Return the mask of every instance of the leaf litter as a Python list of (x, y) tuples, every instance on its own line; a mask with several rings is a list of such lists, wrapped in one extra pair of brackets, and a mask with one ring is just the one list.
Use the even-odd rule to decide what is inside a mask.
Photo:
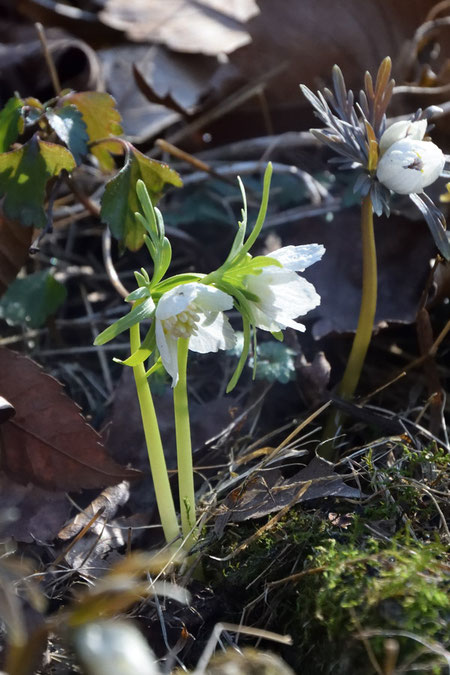
[[(268, 563), (259, 583), (258, 572), (253, 569), (251, 579), (247, 581), (264, 594), (264, 598), (255, 603), (257, 619), (264, 621), (267, 616), (265, 607), (277, 618), (277, 604), (273, 589), (282, 587), (283, 576), (287, 579), (290, 574), (306, 574), (306, 580), (320, 575), (318, 562), (314, 568), (315, 555), (322, 545), (330, 554), (340, 543), (340, 538), (347, 532), (353, 535), (362, 511), (371, 504), (380, 511), (372, 513), (363, 526), (373, 527), (379, 539), (397, 537), (403, 546), (408, 546), (402, 538), (403, 527), (408, 530), (410, 537), (420, 540), (423, 531), (436, 532), (436, 526), (442, 533), (447, 515), (445, 503), (447, 472), (439, 455), (429, 445), (435, 443), (438, 449), (443, 439), (433, 439), (425, 428), (427, 421), (427, 411), (420, 409), (421, 376), (416, 374), (408, 380), (408, 387), (413, 382), (415, 390), (408, 391), (405, 380), (399, 383), (403, 388), (387, 388), (377, 400), (377, 404), (396, 410), (404, 408), (401, 420), (409, 431), (404, 438), (379, 439), (370, 427), (374, 419), (370, 414), (364, 418), (354, 410), (349, 411), (351, 423), (346, 439), (342, 439), (347, 455), (346, 463), (333, 467), (311, 458), (310, 441), (307, 437), (294, 447), (290, 446), (273, 457), (270, 465), (261, 464), (257, 457), (269, 457), (275, 448), (254, 440), (257, 428), (261, 426), (272, 431), (270, 409), (279, 404), (278, 413), (291, 429), (293, 419), (298, 417), (300, 405), (294, 382), (287, 386), (287, 393), (283, 393), (276, 387), (263, 395), (267, 405), (262, 402), (254, 407), (242, 408), (239, 401), (233, 402), (236, 406), (237, 421), (228, 425), (234, 428), (221, 434), (221, 424), (217, 424), (214, 431), (214, 419), (210, 425), (210, 434), (216, 437), (214, 442), (205, 444), (208, 453), (219, 448), (224, 454), (207, 457), (214, 463), (222, 463), (227, 465), (217, 480), (216, 470), (207, 476), (214, 488), (211, 492), (203, 486), (204, 505), (213, 527), (220, 521), (216, 517), (223, 505), (226, 510), (227, 521), (220, 529), (222, 551), (218, 552), (218, 558), (228, 555), (227, 546), (239, 531), (240, 542), (244, 537), (245, 527), (254, 527), (251, 522), (259, 517), (265, 522), (269, 513), (276, 513), (269, 521), (270, 527), (257, 527), (265, 546), (269, 547), (269, 540), (273, 533), (287, 549), (283, 555), (272, 551), (269, 564), (276, 568), (278, 561), (285, 557), (291, 566), (291, 570), (280, 569), (278, 580), (269, 576), (270, 571)], [(379, 319), (380, 329), (385, 320), (412, 321), (427, 272), (427, 261), (430, 255), (425, 239), (420, 236), (421, 227), (409, 222), (407, 214), (394, 225), (403, 232), (401, 245), (395, 251), (387, 248), (383, 265), (390, 268), (390, 272), (383, 281), (381, 307)], [(314, 222), (307, 223), (313, 203), (307, 190), (300, 204), (293, 202), (288, 189), (277, 202), (279, 191), (274, 194), (273, 220), (268, 222), (269, 230), (278, 232), (282, 239), (291, 242), (296, 236), (302, 244), (308, 236), (319, 238), (318, 227), (321, 233), (330, 235), (329, 251), (338, 241), (346, 241), (352, 228), (351, 220), (354, 216), (350, 210), (343, 212), (342, 202), (336, 212), (332, 208), (333, 200), (342, 194), (343, 184), (339, 183), (325, 191), (325, 204), (313, 204), (321, 212)], [(89, 580), (89, 562), (94, 575), (101, 574), (100, 566), (109, 567), (108, 558), (115, 561), (123, 554), (104, 547), (101, 533), (107, 531), (109, 524), (114, 525), (120, 512), (128, 506), (127, 489), (123, 484), (116, 487), (107, 488), (98, 501), (87, 498), (83, 501), (85, 515), (81, 515), (77, 521), (71, 521), (65, 532), (65, 536), (76, 538), (95, 516), (92, 528), (97, 530), (95, 534), (84, 534), (80, 542), (86, 537), (86, 542), (77, 550), (74, 546), (72, 559), (70, 550), (64, 563), (68, 567), (85, 562), (80, 569), (85, 579)], [(332, 340), (332, 332), (346, 332), (353, 327), (356, 315), (351, 306), (355, 304), (357, 282), (357, 274), (343, 252), (332, 261), (323, 279), (321, 291), (324, 301), (323, 313), (316, 316), (316, 336), (328, 335)], [(368, 364), (366, 387), (366, 392), (386, 383), (389, 378), (387, 374), (410, 360), (411, 354), (415, 353), (415, 342), (404, 332), (394, 332), (392, 327), (385, 337), (381, 333), (375, 347), (383, 358)], [(52, 498), (61, 499), (61, 506), (53, 508), (56, 516), (64, 501), (70, 505), (61, 493), (48, 491), (30, 484), (20, 485), (5, 479), (4, 491), (18, 491), (16, 502), (35, 491), (34, 499), (27, 507), (30, 516), (34, 508), (36, 516), (31, 528), (27, 524), (26, 519), (22, 530), (25, 542), (34, 537), (41, 541), (52, 541), (55, 536), (56, 523), (47, 523), (46, 519), (51, 513)], [(55, 326), (66, 341), (61, 348), (75, 350), (61, 353), (72, 358), (82, 358), (87, 382), (91, 379), (92, 391), (96, 391), (95, 380), (92, 374), (98, 367), (95, 361), (95, 353), (76, 352), (75, 342), (87, 344), (90, 338), (83, 327), (70, 319), (57, 316)], [(303, 531), (312, 537), (316, 536), (315, 526), (326, 521), (334, 531), (329, 538), (315, 541), (316, 551), (308, 549), (303, 538), (301, 551), (309, 551), (308, 555), (299, 553), (282, 529), (288, 529), (287, 517), (306, 518), (296, 526), (296, 537), (301, 537)], [(232, 176), (240, 168), (235, 159), (247, 158), (243, 144), (234, 159), (227, 159), (237, 152), (234, 145), (210, 151), (208, 162)], [(283, 152), (277, 149), (278, 142), (282, 146), (282, 137), (245, 140), (251, 152), (256, 152), (256, 162), (260, 162), (261, 146), (267, 157), (274, 152), (288, 166), (292, 156), (292, 148), (283, 156)], [(51, 364), (61, 357), (48, 339), (48, 331), (45, 327), (37, 337), (32, 338), (28, 329), (25, 333), (28, 340), (36, 340), (35, 349), (38, 354), (40, 346), (44, 348), (44, 360)], [(220, 230), (217, 223), (209, 221), (203, 224), (201, 219), (193, 217), (194, 228), (189, 231), (190, 236), (202, 237), (202, 226), (209, 236), (220, 247), (220, 234), (227, 234), (226, 228)], [(315, 387), (315, 398), (310, 410), (320, 405), (329, 373), (326, 364), (322, 362), (315, 372), (310, 370)], [(85, 261), (86, 252), (84, 235), (80, 228), (64, 252), (80, 265)], [(384, 557), (378, 552), (370, 560), (365, 569), (365, 578), (383, 579), (390, 561), (379, 563)], [(199, 410), (204, 402), (205, 391), (210, 395), (207, 378), (202, 378), (202, 366), (196, 366), (195, 374), (199, 379), (196, 391), (200, 398)], [(329, 67), (325, 59), (343, 60), (334, 57), (335, 46), (331, 45), (329, 53), (321, 50), (323, 69), (311, 74), (312, 78), (327, 76)], [(105, 290), (108, 282), (85, 279), (89, 288), (90, 298), (108, 294)], [(299, 145), (294, 147), (295, 162), (303, 152), (316, 152), (310, 138), (306, 145), (296, 133), (295, 138)], [(419, 490), (416, 483), (419, 476), (421, 500), (415, 511), (406, 497), (406, 489), (414, 485), (413, 493), (417, 494)], [(114, 585), (106, 585), (98, 605), (95, 598), (92, 603), (93, 613), (87, 613), (91, 618), (100, 606), (104, 607)], [(196, 262), (189, 247), (178, 253), (177, 263), (182, 267)], [(420, 19), (427, 8), (414, 3), (407, 17), (411, 24)], [(269, 100), (278, 96), (286, 80), (280, 78), (268, 88)], [(108, 611), (114, 613), (124, 608), (119, 590), (111, 601)], [(316, 351), (316, 344), (302, 344), (309, 361), (314, 362)], [(64, 233), (56, 233), (51, 240), (54, 253), (65, 239)], [(216, 203), (221, 210), (226, 210), (229, 206), (226, 195), (215, 195)], [(352, 579), (357, 580), (357, 563), (339, 563), (344, 569), (351, 571)], [(338, 301), (336, 295), (339, 291), (336, 279), (343, 280), (343, 271), (346, 275), (342, 300)], [(139, 586), (130, 592), (127, 598), (131, 606), (143, 589)], [(115, 262), (121, 274), (127, 275), (127, 257)], [(336, 359), (329, 342), (325, 344), (327, 356), (335, 369)], [(129, 455), (123, 456), (123, 448), (117, 447), (116, 460), (125, 462), (129, 460)], [(352, 645), (343, 626), (339, 643)], [(291, 597), (297, 594), (299, 576), (297, 581), (291, 580), (290, 593)], [(246, 560), (233, 554), (241, 567), (241, 575), (245, 574)], [(329, 559), (321, 565), (332, 575), (336, 573)], [(240, 463), (235, 460), (245, 458), (247, 451), (256, 453), (253, 459)], [(124, 547), (123, 528), (114, 545)], [(412, 422), (416, 414), (424, 416), (423, 426)], [(106, 320), (100, 310), (94, 316), (94, 320), (102, 322)], [(208, 182), (204, 191), (200, 191), (200, 197), (214, 190)], [(286, 209), (286, 205), (301, 209), (293, 216)], [(191, 177), (185, 166), (175, 166), (182, 174)], [(334, 222), (324, 223), (323, 218), (336, 213)], [(361, 441), (368, 433), (374, 441), (368, 445)], [(347, 618), (347, 624), (356, 632), (351, 613)], [(397, 351), (392, 352), (393, 333), (398, 341)], [(16, 408), (16, 402), (8, 393), (0, 391)], [(232, 582), (223, 596), (230, 602)], [(101, 400), (103, 405), (106, 397), (91, 395), (91, 401)], [(389, 239), (387, 231), (380, 230), (379, 236), (384, 240)], [(369, 14), (373, 19), (379, 8), (369, 8)], [(371, 49), (369, 40), (361, 38), (367, 51)], [(299, 348), (294, 342), (289, 348), (297, 349), (298, 358), (302, 358)], [(318, 439), (319, 431), (314, 422), (312, 433)], [(47, 512), (41, 515), (39, 508), (44, 506), (47, 498)], [(165, 614), (167, 624), (175, 620), (173, 615)], [(385, 30), (384, 38), (387, 42), (392, 38), (392, 34)], [(53, 520), (60, 520), (59, 532), (66, 519), (59, 516)], [(391, 289), (394, 278), (397, 291), (394, 298)], [(265, 21), (271, 24), (270, 14), (266, 9)], [(222, 568), (219, 574), (233, 574), (228, 569)], [(176, 198), (168, 206), (177, 210)], [(304, 619), (298, 632), (302, 635), (305, 624)], [(316, 595), (319, 599), (324, 589), (318, 588)], [(420, 573), (430, 579), (427, 568)], [(200, 184), (200, 179), (194, 177), (192, 184)], [(302, 588), (303, 597), (307, 599), (307, 589)], [(240, 598), (239, 613), (242, 609), (243, 594)], [(431, 470), (431, 477), (426, 475), (426, 466)], [(249, 58), (248, 65), (249, 71), (254, 65)], [(211, 407), (209, 414), (213, 419), (215, 412)], [(360, 53), (362, 48), (360, 44), (354, 48)], [(261, 392), (259, 388), (253, 400), (257, 399)], [(294, 508), (295, 502), (301, 503), (301, 508)], [(401, 27), (401, 31), (406, 30), (406, 20)], [(124, 427), (130, 426), (126, 419), (122, 423)], [(143, 541), (148, 543), (152, 538), (147, 536)], [(289, 557), (289, 551), (294, 551), (294, 558)], [(307, 620), (317, 615), (312, 611)], [(248, 605), (245, 612), (251, 612), (252, 607)], [(384, 24), (380, 9), (379, 21)], [(259, 2), (260, 7), (265, 8), (265, 2)], [(374, 52), (369, 58), (378, 59)], [(251, 545), (259, 545), (256, 538)], [(217, 504), (217, 493), (222, 501)], [(348, 527), (340, 526), (352, 521)], [(1, 426), (11, 423), (14, 417)], [(359, 443), (357, 450), (351, 446)], [(200, 467), (205, 462), (203, 454)], [(413, 477), (406, 475), (409, 471), (413, 473)], [(127, 346), (117, 347), (125, 351)], [(279, 435), (284, 435), (286, 431), (279, 431)], [(360, 74), (360, 67), (358, 63), (358, 79)], [(413, 269), (414, 275), (406, 272)], [(75, 334), (69, 336), (68, 329)], [(0, 379), (4, 372), (0, 368)], [(250, 388), (243, 393), (249, 395)], [(254, 17), (253, 21), (257, 22), (259, 17)], [(390, 461), (384, 461), (387, 454)], [(25, 458), (26, 466), (30, 458)], [(391, 257), (392, 265), (387, 264)], [(403, 10), (396, 7), (395, 12)], [(435, 471), (432, 466), (440, 467)], [(437, 508), (431, 496), (436, 500)], [(381, 512), (389, 508), (390, 512)], [(415, 452), (420, 459), (415, 459)]]

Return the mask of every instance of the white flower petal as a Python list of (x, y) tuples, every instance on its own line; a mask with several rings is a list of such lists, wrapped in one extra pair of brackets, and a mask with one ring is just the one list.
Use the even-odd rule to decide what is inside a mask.
[(320, 298), (313, 285), (292, 271), (273, 267), (263, 268), (261, 275), (248, 276), (247, 281), (247, 286), (250, 291), (259, 297), (259, 302), (249, 302), (255, 325), (264, 330), (279, 330), (289, 326), (302, 331), (304, 326), (293, 321), (296, 317), (304, 315), (320, 303)]
[(214, 287), (198, 283), (197, 288), (196, 305), (206, 312), (209, 311), (222, 311), (232, 309), (234, 301), (232, 297), (226, 293)]
[(294, 246), (292, 245), (281, 248), (269, 254), (269, 257), (274, 258), (280, 262), (285, 269), (301, 272), (305, 270), (308, 267), (321, 259), (325, 251), (324, 245), (314, 244), (308, 244), (310, 245)]
[(412, 140), (407, 138), (392, 144), (379, 161), (377, 169), (377, 178), (387, 188), (399, 194), (409, 194), (422, 192), (424, 188), (435, 182), (443, 170), (445, 163), (445, 157), (439, 147), (431, 142)]
[(234, 345), (236, 341), (236, 337), (227, 317), (221, 312), (214, 314), (205, 314), (197, 325), (195, 334), (190, 337), (189, 344), (189, 349), (196, 352), (201, 353), (217, 352), (219, 350), (231, 349)]
[(177, 344), (178, 340), (170, 335), (165, 333), (160, 320), (156, 318), (155, 330), (156, 342), (161, 358), (164, 367), (167, 372), (172, 378), (172, 387), (176, 386), (178, 379), (178, 367)]
[(380, 152), (382, 155), (393, 143), (406, 138), (413, 140), (422, 140), (426, 132), (427, 124), (427, 120), (424, 119), (419, 121), (413, 122), (405, 120), (397, 122), (388, 127), (381, 137), (379, 144)]
[(203, 285), (196, 282), (186, 284), (177, 286), (164, 293), (160, 299), (157, 306), (155, 316), (160, 320), (169, 318), (185, 310), (188, 306), (198, 295), (198, 288)]

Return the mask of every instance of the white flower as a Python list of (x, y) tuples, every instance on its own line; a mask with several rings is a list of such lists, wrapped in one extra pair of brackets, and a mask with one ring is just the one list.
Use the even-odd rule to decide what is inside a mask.
[(75, 631), (74, 641), (76, 650), (83, 664), (91, 675), (158, 675), (159, 671), (156, 658), (140, 631), (132, 624), (123, 620), (115, 622), (106, 620), (101, 620), (96, 622), (86, 623)]
[(234, 346), (235, 340), (234, 332), (227, 318), (222, 312), (233, 308), (233, 298), (217, 288), (196, 282), (193, 282), (175, 287), (164, 294), (160, 299), (155, 312), (155, 324), (156, 342), (165, 369), (172, 378), (172, 387), (178, 383), (178, 371), (177, 344), (178, 338), (189, 338), (189, 349), (201, 353), (216, 352), (220, 349), (229, 349)]
[(400, 121), (393, 124), (383, 133), (379, 144), (381, 156), (377, 169), (377, 178), (387, 188), (399, 194), (408, 194), (421, 193), (423, 189), (437, 180), (445, 165), (445, 158), (441, 150), (434, 143), (423, 141), (427, 126), (427, 119), (414, 122), (406, 121)]
[(304, 315), (320, 303), (320, 298), (312, 284), (296, 274), (297, 271), (302, 271), (314, 263), (320, 260), (325, 250), (322, 245), (312, 244), (303, 246), (287, 246), (270, 253), (269, 257), (274, 258), (281, 263), (283, 267), (271, 266), (263, 267), (260, 274), (246, 276), (245, 283), (248, 290), (259, 298), (258, 302), (254, 301), (248, 301), (248, 305), (252, 322), (258, 328), (273, 332), (278, 332), (288, 327), (301, 331), (305, 330), (304, 326), (293, 319)]
[(399, 194), (412, 194), (422, 192), (424, 188), (436, 181), (444, 168), (445, 158), (440, 148), (433, 143), (420, 140), (414, 140), (408, 137), (394, 143), (388, 148), (379, 161), (377, 169), (377, 178), (387, 188)]

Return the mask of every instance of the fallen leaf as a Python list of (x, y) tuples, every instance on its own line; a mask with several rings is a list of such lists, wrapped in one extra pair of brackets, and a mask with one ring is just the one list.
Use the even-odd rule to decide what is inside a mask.
[(0, 430), (2, 445), (1, 467), (9, 478), (23, 485), (31, 483), (47, 490), (73, 491), (85, 488), (100, 488), (140, 476), (139, 472), (124, 468), (109, 458), (101, 442), (100, 436), (84, 421), (77, 406), (64, 394), (62, 386), (53, 378), (47, 374), (31, 359), (3, 348), (0, 351), (0, 392), (16, 409), (15, 417), (4, 423)]
[(16, 541), (29, 543), (33, 541), (44, 542), (52, 542), (68, 517), (72, 507), (64, 492), (50, 492), (32, 484), (24, 485), (19, 484), (3, 473), (0, 473), (0, 488), (2, 496), (2, 510), (11, 512), (13, 517), (2, 523), (1, 530), (2, 538), (13, 537)]
[(33, 232), (32, 228), (24, 227), (17, 222), (6, 218), (0, 211), (0, 295), (3, 294), (9, 285), (16, 277), (18, 273), (28, 258), (29, 254), (29, 250), (32, 240)]
[(124, 133), (130, 142), (138, 144), (161, 133), (164, 129), (180, 121), (180, 115), (163, 106), (150, 103), (148, 98), (139, 90), (133, 74), (133, 64), (136, 63), (141, 68), (146, 81), (149, 77), (148, 72), (152, 68), (150, 58), (157, 46), (151, 47), (147, 45), (128, 44), (124, 45), (117, 45), (109, 49), (103, 49), (98, 52), (98, 56), (102, 64), (102, 71), (108, 91), (112, 94), (117, 102), (117, 107), (121, 114)]
[(402, 79), (402, 74), (396, 72), (396, 66), (406, 41), (412, 37), (417, 27), (425, 20), (427, 13), (435, 4), (435, 0), (371, 0), (362, 4), (359, 0), (348, 0), (344, 3), (338, 3), (333, 0), (304, 0), (300, 3), (296, 0), (257, 0), (260, 11), (245, 24), (252, 41), (229, 56), (230, 60), (250, 83), (273, 68), (275, 64), (285, 63), (284, 70), (268, 82), (265, 91), (269, 104), (285, 107), (290, 105), (299, 106), (299, 82), (315, 88), (324, 81), (329, 82), (332, 67), (336, 62), (344, 73), (348, 86), (357, 90), (362, 86), (362, 79), (365, 69), (375, 73), (382, 59), (388, 55), (392, 57), (395, 77)]
[(226, 3), (210, 0), (106, 0), (104, 8), (98, 15), (106, 25), (125, 32), (129, 40), (161, 43), (177, 51), (192, 53), (215, 54), (228, 53), (248, 43), (251, 39), (243, 24), (259, 11), (254, 0), (236, 0)]
[[(124, 545), (126, 540), (127, 529), (116, 526), (113, 519), (117, 512), (118, 508), (127, 502), (129, 497), (129, 485), (128, 481), (123, 482), (107, 488), (84, 509), (71, 520), (58, 534), (58, 538), (65, 541), (78, 535), (92, 520), (94, 516), (98, 515), (87, 531), (71, 545), (64, 555), (65, 560), (71, 568), (80, 571), (85, 565), (89, 566), (90, 574), (94, 565), (100, 565), (104, 556)], [(111, 564), (110, 555), (107, 561)]]
[(142, 93), (150, 102), (160, 104), (183, 115), (191, 114), (197, 110), (201, 102), (211, 91), (214, 85), (213, 77), (218, 68), (217, 59), (200, 54), (182, 54), (172, 51), (161, 45), (155, 45), (135, 64), (133, 70), (136, 83)]
[(346, 485), (341, 476), (334, 472), (329, 464), (316, 456), (307, 466), (288, 479), (284, 479), (280, 470), (274, 469), (253, 474), (249, 481), (232, 490), (219, 508), (214, 529), (219, 536), (228, 521), (239, 522), (250, 519), (263, 517), (271, 513), (275, 513), (292, 503), (301, 488), (311, 480), (311, 484), (298, 499), (296, 503), (331, 497), (350, 498), (357, 499), (363, 496), (359, 489)]
[[(320, 263), (308, 269), (304, 274), (315, 286), (321, 298), (321, 305), (306, 317), (313, 322), (312, 332), (315, 338), (319, 339), (332, 332), (342, 333), (356, 330), (360, 304), (362, 280), (360, 218), (359, 210), (347, 209), (335, 216), (331, 223), (321, 219), (301, 220), (291, 231), (290, 244), (322, 243), (327, 250)], [(410, 323), (415, 321), (419, 302), (429, 271), (429, 261), (435, 254), (435, 246), (425, 223), (410, 220), (404, 216), (392, 214), (390, 218), (382, 217), (374, 219), (378, 264), (378, 298), (375, 325), (380, 326), (386, 322)]]

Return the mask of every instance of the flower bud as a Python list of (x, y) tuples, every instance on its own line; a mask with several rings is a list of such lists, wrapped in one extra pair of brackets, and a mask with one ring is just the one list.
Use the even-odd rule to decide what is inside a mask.
[(419, 140), (415, 140), (410, 137), (406, 137), (393, 143), (384, 153), (378, 163), (377, 170), (377, 179), (387, 188), (399, 194), (409, 194), (422, 192), (424, 188), (435, 182), (440, 175), (445, 165), (445, 157), (439, 147), (433, 143)]
[(427, 120), (424, 119), (419, 121), (413, 122), (405, 120), (397, 122), (388, 127), (381, 137), (379, 144), (380, 154), (383, 155), (386, 150), (397, 141), (407, 138), (414, 140), (423, 140), (426, 132), (427, 124)]

